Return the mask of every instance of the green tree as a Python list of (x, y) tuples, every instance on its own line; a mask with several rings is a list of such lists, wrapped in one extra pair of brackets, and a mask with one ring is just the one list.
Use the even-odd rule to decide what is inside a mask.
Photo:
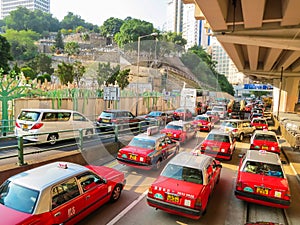
[(85, 27), (86, 23), (85, 22), (80, 16), (76, 15), (75, 16), (72, 12), (68, 12), (68, 13), (63, 19), (61, 22), (61, 26), (62, 28), (67, 30), (71, 29), (74, 30), (79, 26)]
[[(97, 81), (99, 86), (100, 86), (106, 81), (115, 73), (120, 70), (120, 66), (112, 67), (110, 63), (110, 62), (106, 63), (100, 63), (98, 64), (97, 75)], [(113, 82), (114, 84), (114, 81)]]
[(13, 58), (11, 54), (11, 47), (9, 43), (6, 38), (0, 35), (0, 70), (1, 68), (6, 75), (8, 73), (10, 69), (9, 64), (8, 62), (13, 60)]
[(69, 64), (69, 63), (62, 62), (61, 64), (58, 64), (57, 69), (56, 68), (55, 73), (59, 79), (61, 83), (65, 85), (69, 83), (67, 82), (73, 83), (74, 79), (73, 72), (73, 64)]
[(36, 73), (37, 74), (43, 74), (45, 73), (52, 74), (54, 73), (54, 69), (52, 67), (52, 58), (49, 56), (45, 54), (39, 54), (32, 60), (27, 64), (27, 66), (32, 68)]
[(57, 50), (58, 49), (64, 49), (64, 44), (62, 36), (62, 32), (60, 29), (57, 33), (56, 37), (55, 38), (55, 44), (54, 44)]
[(79, 54), (80, 48), (78, 42), (70, 41), (72, 42), (67, 42), (65, 45), (64, 49), (65, 53), (67, 53), (70, 57), (71, 55), (75, 55)]
[(78, 61), (75, 61), (73, 65), (73, 74), (74, 80), (77, 84), (79, 88), (80, 81), (86, 71), (86, 69), (84, 65), (82, 65), (82, 63)]
[(124, 21), (120, 19), (112, 17), (111, 17), (105, 21), (104, 22), (102, 26), (100, 27), (100, 31), (102, 35), (106, 37), (113, 36), (120, 31), (120, 29)]
[(126, 70), (119, 71), (119, 72), (116, 78), (117, 83), (122, 90), (129, 85), (130, 81), (129, 83), (129, 77), (130, 69), (124, 69)]
[[(128, 43), (134, 42), (138, 41), (138, 37), (141, 36), (150, 34), (154, 32), (153, 24), (148, 22), (137, 19), (133, 19), (129, 18), (128, 19), (124, 21), (124, 22), (120, 28), (120, 32), (116, 33), (114, 37), (115, 40), (117, 44), (121, 47)], [(152, 37), (145, 37), (145, 39), (149, 39)]]
[(11, 52), (14, 59), (27, 61), (34, 58), (38, 53), (38, 50), (36, 44), (35, 46), (35, 41), (36, 41), (40, 38), (39, 34), (33, 31), (27, 31), (23, 30), (19, 31), (8, 29), (5, 34), (3, 34), (11, 45)]
[(37, 76), (37, 75), (33, 69), (29, 67), (24, 67), (20, 69), (22, 70), (21, 71), (26, 79), (27, 80), (33, 80), (38, 77)]
[(162, 35), (161, 35), (160, 39), (161, 41), (174, 43), (175, 45), (182, 46), (186, 45), (187, 41), (182, 37), (182, 33), (170, 32), (168, 32), (166, 33)]
[(51, 75), (46, 73), (37, 77), (37, 80), (40, 81), (41, 85), (42, 84), (47, 80), (49, 82), (51, 82)]

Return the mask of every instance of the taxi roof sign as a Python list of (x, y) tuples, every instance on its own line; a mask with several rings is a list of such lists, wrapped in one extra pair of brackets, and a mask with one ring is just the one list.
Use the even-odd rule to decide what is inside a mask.
[(154, 135), (155, 134), (159, 133), (159, 126), (151, 126), (153, 127), (148, 127), (147, 130), (147, 135), (150, 136)]

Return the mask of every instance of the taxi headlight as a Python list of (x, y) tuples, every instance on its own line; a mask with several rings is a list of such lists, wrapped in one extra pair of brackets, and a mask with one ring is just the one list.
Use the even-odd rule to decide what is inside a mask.
[(140, 161), (143, 162), (144, 160), (144, 158), (142, 157), (140, 157)]

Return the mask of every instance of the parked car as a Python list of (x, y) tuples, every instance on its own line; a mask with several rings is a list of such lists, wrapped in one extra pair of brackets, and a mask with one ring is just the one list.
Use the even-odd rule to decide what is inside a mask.
[(264, 205), (271, 207), (282, 208), (288, 208), (291, 202), (291, 198), (289, 185), (283, 169), (282, 164), (278, 155), (270, 152), (262, 151), (258, 151), (248, 150), (241, 159), (238, 169), (238, 173), (236, 181), (235, 196), (239, 199), (249, 202)]
[(256, 118), (252, 119), (251, 124), (252, 127), (253, 125), (256, 129), (257, 130), (268, 130), (268, 124), (266, 119), (261, 117)]
[(203, 131), (208, 131), (208, 132), (212, 130), (214, 128), (214, 124), (211, 120), (211, 117), (207, 115), (203, 114), (204, 115), (199, 115), (195, 117), (192, 123), (196, 130)]
[(194, 137), (195, 137), (196, 131), (192, 125), (191, 122), (181, 121), (181, 120), (179, 121), (173, 121), (166, 125), (165, 128), (160, 131), (161, 133), (165, 133), (170, 138), (178, 141), (184, 143), (188, 140)]
[(119, 163), (124, 165), (146, 170), (155, 169), (159, 169), (162, 162), (167, 159), (175, 155), (179, 152), (179, 143), (171, 139), (164, 134), (159, 134), (159, 126), (148, 127), (147, 132), (146, 132), (133, 137), (129, 144), (118, 151), (117, 159)]
[(250, 140), (250, 149), (253, 150), (263, 150), (279, 154), (281, 153), (281, 146), (279, 143), (276, 133), (272, 131), (268, 131), (256, 130)]
[(227, 117), (227, 113), (226, 106), (213, 106), (212, 110), (210, 111), (218, 113), (220, 119), (225, 119)]
[(236, 142), (235, 140), (230, 133), (228, 133), (218, 130), (212, 130), (200, 144), (196, 146), (193, 150), (193, 152), (200, 152), (203, 154), (211, 156), (216, 158), (217, 159), (231, 160), (234, 152), (235, 150)]
[(217, 112), (213, 112), (210, 110), (209, 112), (208, 110), (205, 114), (211, 117), (211, 121), (215, 124), (219, 122), (220, 120), (219, 116)]
[(52, 145), (56, 144), (60, 140), (66, 140), (64, 139), (79, 137), (79, 129), (83, 129), (83, 135), (88, 137), (92, 137), (95, 132), (95, 128), (93, 122), (79, 112), (71, 110), (55, 109), (22, 109), (17, 117), (15, 125), (15, 136), (23, 136), (23, 139), (36, 142), (47, 142)]
[(192, 112), (189, 109), (179, 108), (177, 109), (173, 112), (173, 119), (176, 120), (191, 120), (193, 115), (192, 116)]
[(212, 195), (215, 188), (220, 179), (221, 170), (222, 166), (220, 162), (209, 156), (203, 155), (196, 155), (186, 152), (182, 152), (170, 160), (163, 170), (160, 175), (151, 185), (148, 191), (147, 200), (148, 205), (157, 209), (160, 209), (169, 213), (191, 218), (194, 219), (199, 219), (205, 212), (211, 195)]
[(151, 111), (150, 113), (145, 116), (145, 120), (151, 122), (157, 123), (157, 125), (161, 125), (161, 126), (166, 124), (172, 121), (173, 119), (172, 115), (169, 115), (168, 113), (160, 111)]
[(7, 179), (0, 187), (0, 215), (2, 224), (20, 224), (24, 225), (35, 224), (74, 224), (78, 222), (105, 203), (110, 201), (114, 202), (118, 200), (126, 182), (123, 173), (117, 170), (103, 166), (88, 165), (84, 166), (68, 162), (55, 162), (22, 172)]
[(251, 136), (255, 130), (256, 128), (252, 126), (250, 120), (244, 120), (232, 119), (228, 119), (230, 120), (226, 120), (221, 123), (220, 130), (227, 132), (232, 133), (233, 137), (237, 138), (238, 139), (242, 142), (243, 141), (245, 136)]
[(124, 128), (133, 127), (138, 127), (139, 122), (141, 122), (145, 120), (141, 117), (137, 117), (133, 115), (130, 111), (124, 110), (105, 110), (103, 111), (102, 111), (98, 118), (96, 123), (100, 131), (113, 130), (115, 125), (117, 125), (119, 130), (123, 130)]

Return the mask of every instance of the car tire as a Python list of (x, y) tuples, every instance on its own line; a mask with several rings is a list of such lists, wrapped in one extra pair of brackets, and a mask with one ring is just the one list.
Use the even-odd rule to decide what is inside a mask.
[(110, 200), (110, 202), (115, 202), (120, 198), (122, 190), (122, 186), (119, 184), (117, 184), (114, 188), (111, 195)]
[(49, 134), (47, 138), (48, 143), (51, 145), (55, 145), (57, 142), (58, 138), (58, 134), (56, 133), (51, 133), (53, 134)]
[(244, 134), (242, 132), (239, 137), (240, 142), (243, 142), (244, 136)]

